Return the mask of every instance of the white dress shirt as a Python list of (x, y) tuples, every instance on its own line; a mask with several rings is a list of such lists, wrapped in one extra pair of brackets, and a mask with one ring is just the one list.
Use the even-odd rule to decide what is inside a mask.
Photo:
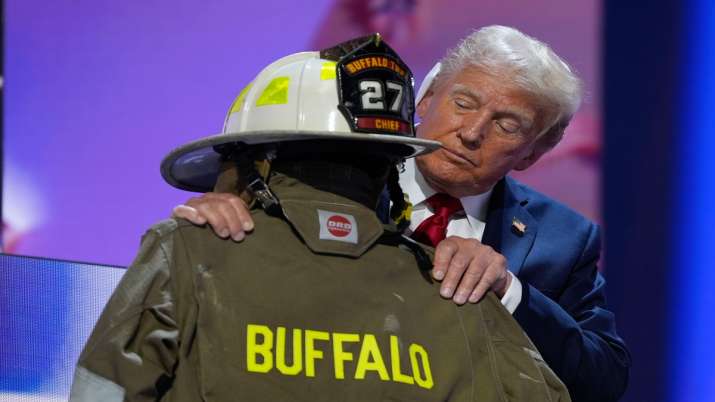
[[(485, 230), (489, 199), (492, 192), (491, 188), (487, 193), (459, 198), (464, 211), (456, 214), (450, 218), (447, 229), (447, 236), (456, 236), (464, 238), (472, 238), (481, 241)], [(413, 206), (410, 225), (406, 234), (411, 234), (423, 221), (433, 215), (433, 211), (425, 201), (437, 192), (426, 183), (416, 166), (413, 158), (406, 160), (404, 170), (400, 175), (400, 185)], [(513, 314), (522, 299), (522, 283), (510, 272), (508, 273), (513, 277), (510, 285), (501, 301), (508, 311)]]

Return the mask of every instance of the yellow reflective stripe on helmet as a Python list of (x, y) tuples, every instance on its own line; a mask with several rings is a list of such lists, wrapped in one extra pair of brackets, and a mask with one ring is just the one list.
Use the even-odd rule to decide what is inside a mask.
[(272, 80), (266, 87), (256, 102), (256, 106), (275, 105), (288, 103), (288, 89), (290, 81), (290, 77), (285, 76), (283, 77), (278, 77)]
[(240, 111), (242, 107), (245, 100), (245, 96), (252, 86), (253, 83), (251, 82), (243, 88), (237, 97), (234, 101), (228, 114)]
[(328, 61), (322, 63), (320, 74), (320, 79), (323, 80), (328, 80), (335, 79), (336, 77), (336, 62)]

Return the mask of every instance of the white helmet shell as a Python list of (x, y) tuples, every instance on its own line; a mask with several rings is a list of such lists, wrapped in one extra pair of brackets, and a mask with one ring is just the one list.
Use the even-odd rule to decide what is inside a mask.
[(283, 141), (290, 141), (293, 134), (302, 138), (302, 133), (311, 132), (340, 133), (351, 133), (351, 129), (342, 113), (337, 108), (339, 102), (335, 76), (336, 62), (320, 59), (318, 52), (304, 52), (288, 56), (277, 61), (265, 68), (237, 99), (227, 115), (223, 130), (223, 134), (238, 133), (263, 132), (268, 131), (281, 133), (277, 136), (271, 136), (268, 142)]
[[(339, 91), (338, 62), (322, 58), (320, 52), (301, 52), (284, 57), (272, 63), (261, 71), (251, 83), (244, 88), (234, 101), (226, 117), (222, 133), (201, 139), (184, 145), (174, 150), (162, 160), (161, 173), (166, 181), (177, 188), (193, 191), (208, 191), (212, 189), (219, 171), (221, 155), (213, 148), (224, 144), (238, 143), (249, 145), (315, 139), (339, 139), (399, 144), (409, 147), (412, 151), (408, 158), (439, 148), (439, 142), (414, 138), (413, 130), (410, 120), (409, 135), (388, 133), (394, 131), (406, 130), (407, 125), (389, 117), (354, 117), (355, 125), (351, 126), (345, 111), (338, 106), (345, 104), (344, 94)], [(398, 84), (394, 82), (373, 85), (381, 88), (369, 88), (377, 81), (363, 80), (358, 83), (362, 91), (355, 96), (369, 108), (388, 108), (394, 106), (393, 112), (405, 102)], [(389, 88), (393, 89), (392, 98), (380, 98)], [(364, 128), (367, 120), (375, 132)], [(403, 93), (412, 97), (412, 87)], [(354, 128), (362, 125), (360, 132)]]

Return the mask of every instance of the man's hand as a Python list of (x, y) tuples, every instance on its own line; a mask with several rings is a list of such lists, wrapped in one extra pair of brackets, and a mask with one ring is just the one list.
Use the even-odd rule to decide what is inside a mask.
[[(501, 298), (511, 282), (511, 277), (507, 272), (505, 258), (491, 248), (474, 239), (468, 239), (451, 236), (439, 243), (436, 249), (434, 262), (433, 277), (442, 281), (440, 293), (444, 298), (452, 298), (454, 302), (461, 305), (468, 301), (474, 303), (480, 300), (490, 288)], [(226, 238), (230, 237), (236, 241), (240, 241), (253, 229), (254, 224), (246, 204), (236, 195), (224, 193), (207, 193), (201, 196), (189, 199), (186, 203), (175, 207), (172, 216), (186, 219), (197, 225), (209, 224), (219, 237)]]
[(217, 235), (223, 238), (231, 237), (235, 241), (240, 241), (245, 238), (246, 232), (250, 232), (254, 226), (248, 207), (242, 199), (235, 195), (226, 193), (215, 193), (209, 192), (199, 197), (195, 197), (190, 199), (184, 204), (176, 206), (173, 210), (172, 217), (183, 218), (197, 225), (209, 224)]
[(446, 298), (453, 298), (454, 303), (462, 305), (468, 301), (474, 304), (481, 299), (488, 290), (493, 290), (499, 298), (503, 297), (511, 282), (511, 276), (507, 271), (507, 262), (505, 257), (475, 239), (467, 239), (454, 236), (450, 236), (438, 244), (435, 251), (433, 277), (438, 280), (442, 280), (440, 294)]

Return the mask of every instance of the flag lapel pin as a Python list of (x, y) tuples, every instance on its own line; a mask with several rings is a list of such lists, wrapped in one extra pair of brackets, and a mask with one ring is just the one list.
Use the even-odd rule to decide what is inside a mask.
[(527, 227), (525, 224), (515, 217), (512, 220), (512, 226), (511, 224), (512, 229), (517, 235), (522, 236), (525, 234)]

